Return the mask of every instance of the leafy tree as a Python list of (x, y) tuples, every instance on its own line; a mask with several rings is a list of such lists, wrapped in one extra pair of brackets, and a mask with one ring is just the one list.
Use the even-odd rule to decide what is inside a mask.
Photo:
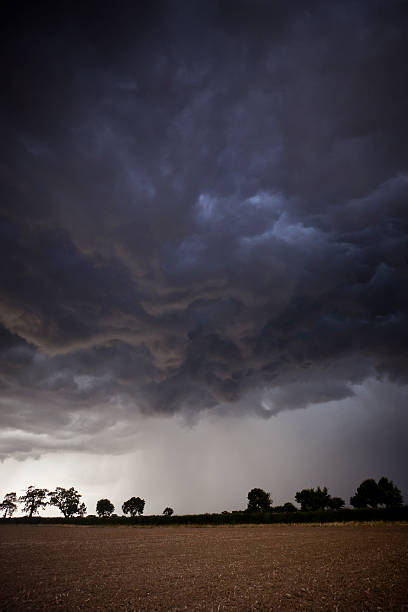
[(25, 494), (19, 497), (18, 501), (23, 503), (23, 510), (28, 513), (30, 519), (34, 514), (38, 513), (40, 509), (46, 506), (47, 504), (46, 498), (48, 491), (47, 489), (36, 488), (32, 486), (29, 486)]
[(290, 502), (286, 502), (285, 504), (271, 507), (271, 511), (274, 512), (278, 513), (287, 512), (296, 512), (297, 508), (291, 503)]
[(272, 501), (270, 498), (270, 494), (259, 488), (254, 488), (247, 494), (248, 502), (247, 510), (250, 512), (267, 512), (271, 510)]
[(124, 514), (130, 514), (131, 517), (134, 517), (138, 515), (142, 515), (144, 511), (145, 501), (139, 497), (133, 497), (123, 503), (122, 510)]
[(65, 518), (69, 518), (75, 515), (82, 516), (86, 513), (86, 507), (84, 503), (80, 503), (81, 496), (72, 486), (69, 490), (62, 487), (57, 487), (55, 491), (48, 493), (50, 499), (49, 503), (54, 506), (55, 506), (61, 511)]
[(283, 505), (282, 510), (284, 512), (296, 512), (297, 510), (296, 506), (290, 502), (287, 502)]
[(365, 508), (368, 506), (375, 508), (381, 503), (381, 492), (378, 485), (374, 479), (365, 479), (359, 486), (356, 491), (355, 495), (350, 498), (350, 503), (353, 507), (360, 508)]
[(13, 515), (17, 508), (17, 497), (15, 492), (11, 492), (6, 494), (3, 500), (0, 504), (0, 511), (4, 513), (3, 518), (10, 517)]
[(368, 507), (369, 506), (375, 508), (379, 505), (384, 505), (388, 507), (402, 506), (403, 500), (400, 490), (396, 487), (392, 481), (385, 477), (379, 479), (378, 483), (373, 479), (368, 479), (362, 482), (356, 491), (355, 495), (350, 498), (350, 504), (355, 507), (360, 508)]
[(330, 500), (331, 498), (327, 490), (327, 486), (322, 489), (318, 486), (317, 489), (309, 488), (311, 489), (304, 489), (296, 493), (295, 498), (296, 501), (301, 504), (301, 511), (307, 511), (322, 510), (330, 507)]
[(403, 502), (403, 498), (401, 492), (398, 487), (395, 486), (392, 480), (389, 480), (385, 477), (383, 477), (378, 481), (378, 485), (380, 492), (381, 503), (388, 507), (397, 507), (402, 506)]
[(174, 512), (173, 508), (169, 507), (166, 507), (163, 512), (163, 515), (168, 516), (172, 516)]
[(99, 517), (109, 517), (114, 511), (114, 506), (110, 501), (109, 499), (104, 498), (104, 499), (99, 499), (96, 505), (96, 511)]
[(337, 510), (343, 508), (345, 504), (345, 502), (342, 498), (338, 497), (331, 497), (329, 500), (329, 508), (335, 510)]

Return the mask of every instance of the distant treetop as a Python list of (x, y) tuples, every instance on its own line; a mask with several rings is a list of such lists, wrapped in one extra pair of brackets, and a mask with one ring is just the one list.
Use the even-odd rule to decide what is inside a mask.
[(372, 478), (364, 480), (357, 489), (355, 495), (350, 498), (350, 503), (353, 507), (360, 508), (364, 508), (368, 507), (377, 508), (379, 504), (388, 507), (400, 507), (403, 503), (403, 498), (400, 490), (394, 485), (393, 481), (385, 477), (379, 479), (378, 483)]
[(98, 501), (96, 505), (96, 511), (99, 517), (109, 517), (114, 511), (114, 506), (110, 501), (109, 499), (103, 498)]
[(124, 514), (130, 514), (131, 517), (135, 517), (138, 515), (142, 515), (144, 511), (145, 504), (145, 500), (138, 497), (133, 497), (128, 500), (124, 502), (122, 506), (122, 510)]
[(55, 491), (48, 493), (50, 499), (49, 504), (55, 506), (61, 511), (65, 518), (69, 518), (75, 515), (82, 516), (86, 513), (86, 507), (84, 503), (80, 503), (80, 499), (82, 496), (72, 487), (68, 490), (62, 487), (57, 487)]
[(265, 492), (262, 488), (253, 488), (248, 494), (248, 503), (247, 510), (250, 512), (267, 512), (271, 510), (272, 501), (270, 497), (270, 493)]
[(35, 514), (39, 513), (39, 510), (47, 506), (48, 502), (46, 501), (46, 497), (48, 493), (47, 489), (36, 488), (33, 486), (29, 486), (25, 494), (19, 497), (18, 501), (23, 504), (23, 510), (28, 513), (28, 517), (31, 518)]

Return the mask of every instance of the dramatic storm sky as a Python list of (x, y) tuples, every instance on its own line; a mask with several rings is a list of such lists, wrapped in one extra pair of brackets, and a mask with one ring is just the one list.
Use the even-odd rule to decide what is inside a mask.
[(0, 494), (32, 485), (77, 487), (92, 513), (97, 498), (110, 497), (117, 507), (132, 494), (146, 498), (148, 514), (171, 504), (179, 512), (212, 511), (244, 507), (247, 491), (256, 485), (270, 491), (276, 503), (292, 500), (299, 487), (328, 485), (330, 493), (348, 498), (363, 478), (389, 476), (408, 494), (407, 334), (408, 272), (407, 215), (408, 177), (408, 5), (396, 0), (281, 2), (261, 0), (171, 0), (146, 2), (44, 3), (7, 2), (2, 16), (0, 266)]

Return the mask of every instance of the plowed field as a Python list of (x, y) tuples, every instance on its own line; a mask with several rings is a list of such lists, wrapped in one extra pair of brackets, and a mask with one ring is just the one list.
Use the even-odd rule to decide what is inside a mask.
[(191, 527), (108, 527), (25, 525), (0, 526), (0, 609), (14, 611), (37, 610), (139, 610), (144, 612), (154, 610), (280, 610), (375, 611), (408, 610), (408, 525), (364, 524), (358, 525), (247, 526)]

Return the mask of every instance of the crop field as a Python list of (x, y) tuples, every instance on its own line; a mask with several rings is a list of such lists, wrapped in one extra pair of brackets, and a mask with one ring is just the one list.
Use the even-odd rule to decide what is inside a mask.
[(0, 609), (4, 611), (47, 610), (213, 610), (292, 610), (363, 611), (408, 610), (408, 524), (334, 524), (318, 525), (221, 526), (213, 527), (110, 527), (23, 525), (0, 525)]

